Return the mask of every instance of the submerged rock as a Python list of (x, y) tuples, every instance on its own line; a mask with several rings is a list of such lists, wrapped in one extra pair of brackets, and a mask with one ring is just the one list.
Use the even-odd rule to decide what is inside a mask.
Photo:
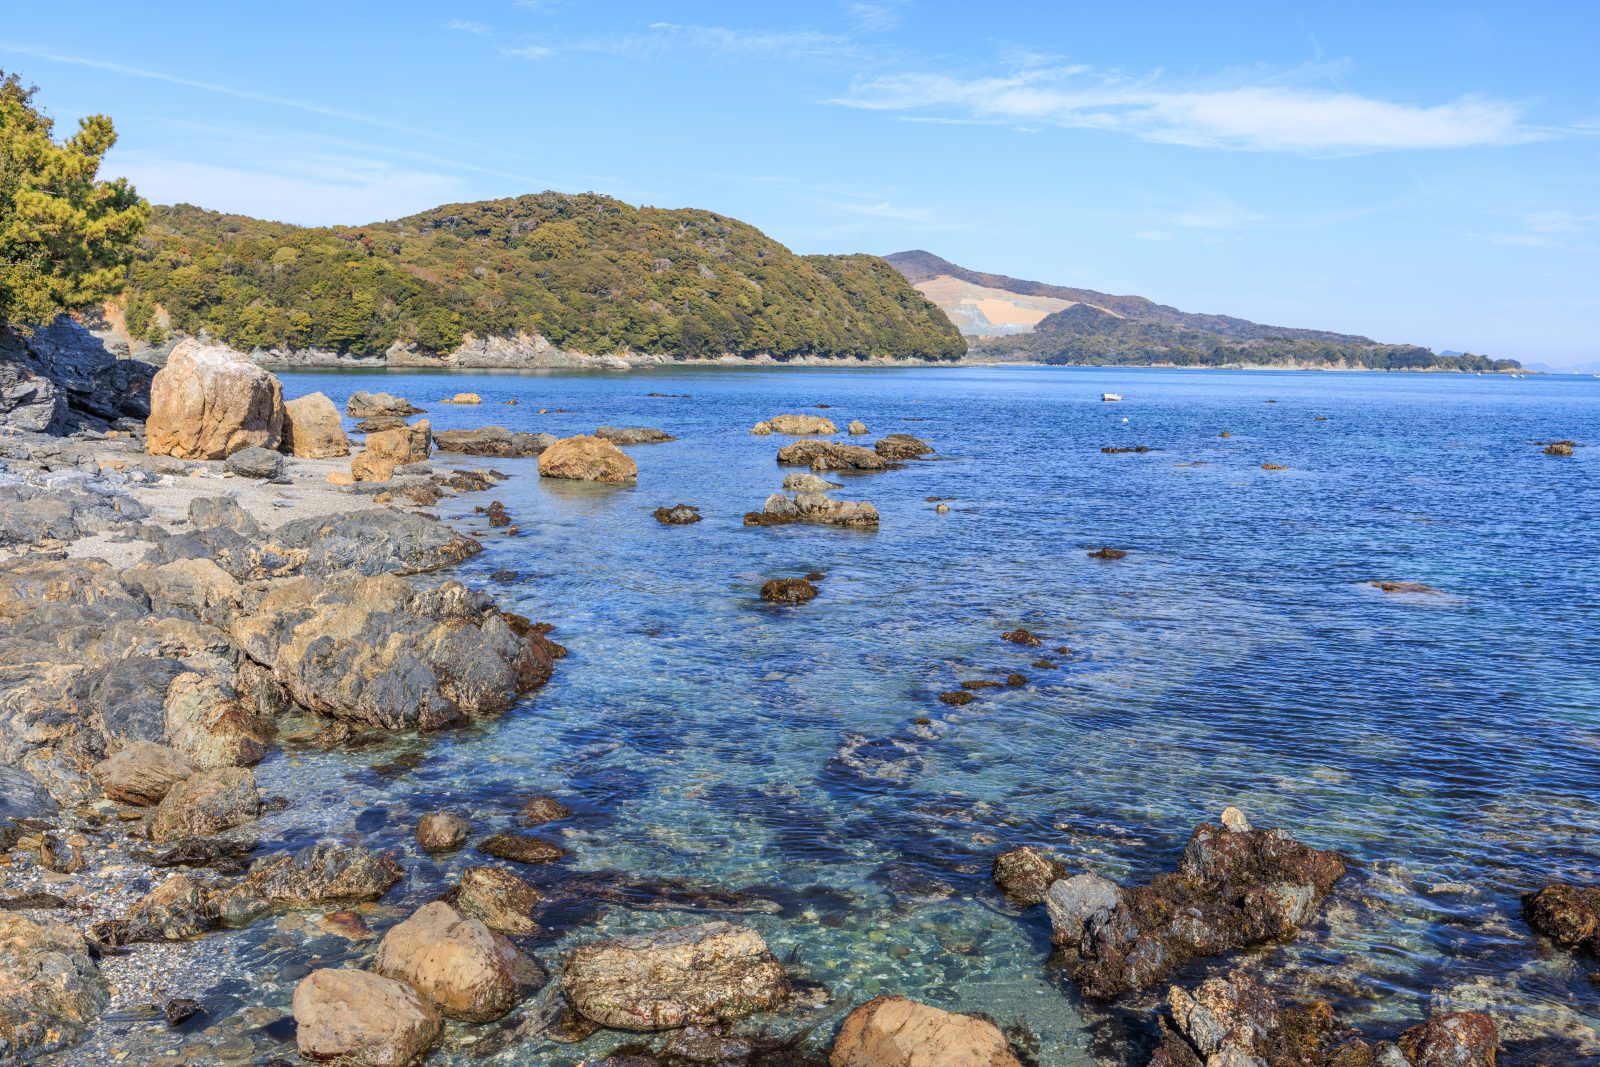
[(1534, 893), (1525, 894), (1522, 899), (1523, 915), (1531, 928), (1564, 948), (1600, 958), (1600, 886), (1583, 886), (1561, 883), (1552, 883)]
[(769, 580), (761, 586), (760, 595), (762, 599), (778, 604), (795, 605), (806, 603), (817, 596), (819, 591), (813, 583), (804, 578), (779, 578)]
[(506, 458), (538, 456), (557, 441), (553, 434), (514, 432), (498, 425), (464, 430), (448, 430), (436, 432), (433, 438), (437, 452)]
[(1065, 877), (1064, 869), (1060, 863), (1047, 857), (1037, 849), (1024, 846), (1000, 854), (993, 862), (992, 875), (997, 886), (1006, 897), (1019, 904), (1030, 906), (1043, 903), (1051, 884)]
[(546, 840), (528, 835), (509, 833), (502, 833), (486, 838), (478, 844), (478, 850), (487, 855), (524, 864), (543, 864), (557, 861), (565, 857), (565, 851), (559, 846)]
[(1569, 440), (1549, 442), (1542, 450), (1544, 454), (1559, 457), (1571, 457), (1574, 453), (1576, 442)]
[(902, 996), (878, 997), (854, 1009), (845, 1019), (831, 1048), (829, 1067), (1022, 1067), (1001, 1030), (988, 1021), (931, 1007)]
[(626, 1030), (651, 1031), (737, 1019), (748, 1014), (777, 1007), (787, 997), (789, 981), (757, 931), (720, 921), (594, 942), (574, 948), (564, 966), (561, 982), (568, 1000), (579, 1014), (601, 1025)]
[(543, 796), (530, 799), (521, 809), (520, 818), (525, 825), (535, 826), (565, 819), (573, 814), (572, 810), (560, 801), (552, 797)]
[(480, 1022), (500, 1018), (513, 1008), (537, 973), (535, 965), (500, 934), (493, 932), (478, 919), (464, 916), (447, 904), (437, 901), (422, 906), (410, 917), (389, 930), (381, 942), (372, 966), (376, 973), (405, 983), (429, 1000), (447, 1017)]
[(891, 460), (902, 460), (915, 459), (928, 454), (932, 454), (935, 450), (924, 441), (910, 434), (898, 433), (889, 435), (874, 443), (874, 450), (878, 455)]
[(670, 525), (687, 525), (702, 521), (698, 506), (679, 503), (671, 507), (658, 507), (652, 513), (654, 518), (660, 523)]
[(1135, 445), (1133, 446), (1103, 446), (1100, 450), (1102, 453), (1111, 454), (1147, 453), (1154, 450), (1149, 446), (1143, 445)]
[(1383, 580), (1374, 580), (1366, 583), (1381, 591), (1393, 594), (1439, 595), (1441, 591), (1424, 583), (1409, 581)]
[(658, 429), (646, 427), (622, 427), (600, 426), (594, 432), (594, 436), (607, 440), (618, 445), (632, 445), (670, 442), (676, 440), (674, 436)]
[(422, 816), (418, 823), (415, 836), (419, 846), (423, 851), (432, 853), (452, 851), (461, 847), (470, 832), (471, 827), (468, 820), (452, 813), (432, 813)]
[(285, 411), (279, 379), (238, 352), (185, 338), (173, 350), (163, 368), (155, 374), (150, 387), (150, 414), (145, 424), (148, 454), (188, 459), (222, 459), (247, 447), (279, 448)]
[(349, 442), (336, 407), (326, 395), (319, 391), (284, 403), (285, 416), (280, 446), (284, 451), (298, 458), (334, 458), (349, 455)]
[(768, 497), (761, 512), (748, 512), (744, 518), (745, 525), (764, 526), (794, 523), (809, 523), (860, 528), (876, 528), (879, 524), (879, 514), (871, 502), (835, 501), (820, 493), (800, 493), (792, 498), (776, 493)]
[(1109, 561), (1123, 559), (1128, 555), (1128, 551), (1109, 547), (1104, 547), (1087, 553), (1090, 558)]
[(0, 1058), (25, 1062), (73, 1042), (101, 1015), (110, 1000), (107, 985), (90, 955), (84, 937), (70, 927), (52, 922), (36, 922), (18, 915), (0, 912)]
[(614, 444), (600, 437), (580, 435), (559, 440), (544, 451), (539, 458), (539, 474), (544, 477), (621, 484), (636, 478), (638, 471), (637, 464)]
[(299, 1053), (312, 1061), (333, 1063), (339, 1067), (409, 1067), (420, 1062), (437, 1041), (443, 1023), (438, 1011), (409, 986), (377, 974), (350, 968), (323, 968), (314, 971), (298, 983), (292, 1000)]
[(1023, 628), (1019, 628), (1015, 630), (1003, 632), (1000, 637), (1007, 642), (1028, 647), (1038, 647), (1042, 645), (1042, 637)]
[(875, 451), (861, 446), (821, 440), (807, 439), (782, 447), (777, 454), (778, 464), (809, 466), (815, 473), (836, 470), (886, 470), (896, 466)]
[(751, 433), (759, 435), (776, 434), (797, 436), (815, 434), (834, 434), (838, 432), (837, 426), (828, 418), (819, 416), (802, 414), (782, 414), (756, 424)]

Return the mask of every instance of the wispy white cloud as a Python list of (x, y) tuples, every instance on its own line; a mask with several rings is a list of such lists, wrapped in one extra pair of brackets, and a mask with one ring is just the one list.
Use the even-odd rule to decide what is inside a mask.
[(481, 35), (487, 34), (490, 28), (485, 23), (463, 19), (453, 19), (445, 23), (445, 28), (452, 31)]
[(501, 55), (510, 58), (518, 58), (532, 60), (542, 60), (555, 55), (555, 49), (546, 46), (534, 45), (502, 48)]
[(868, 33), (878, 33), (894, 28), (901, 22), (908, 4), (905, 0), (857, 0), (843, 5), (846, 16), (858, 31)]
[(1158, 73), (1136, 80), (1079, 66), (1028, 68), (999, 76), (964, 78), (944, 74), (910, 73), (858, 80), (836, 104), (863, 109), (963, 119), (1025, 127), (1068, 127), (1120, 132), (1151, 141), (1199, 147), (1307, 153), (1353, 153), (1402, 149), (1441, 149), (1510, 144), (1551, 135), (1525, 125), (1523, 104), (1468, 94), (1446, 103), (1426, 106), (1388, 101), (1355, 93), (1294, 84), (1292, 77), (1233, 76), (1224, 83), (1187, 88)]

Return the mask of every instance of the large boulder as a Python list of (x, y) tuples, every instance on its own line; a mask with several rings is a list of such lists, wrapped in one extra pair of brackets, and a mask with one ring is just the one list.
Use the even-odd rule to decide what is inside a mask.
[(443, 1023), (437, 1010), (408, 985), (370, 972), (346, 968), (321, 968), (306, 976), (296, 987), (292, 1004), (298, 1050), (308, 1060), (343, 1067), (410, 1067), (421, 1062), (437, 1040)]
[(151, 413), (146, 422), (146, 446), (149, 453), (187, 459), (222, 459), (248, 446), (277, 449), (281, 441), (284, 410), (279, 379), (238, 352), (188, 339), (179, 343), (151, 384)]
[(539, 457), (539, 473), (544, 477), (601, 482), (612, 484), (620, 484), (635, 479), (638, 471), (637, 464), (614, 444), (600, 437), (580, 435), (559, 440), (542, 452)]
[(580, 1015), (603, 1026), (633, 1031), (652, 1031), (736, 1018), (777, 1007), (787, 997), (788, 983), (783, 970), (757, 931), (724, 922), (712, 922), (596, 942), (574, 948), (565, 964), (561, 981), (568, 1001)]
[(434, 434), (434, 446), (437, 452), (506, 458), (537, 456), (558, 441), (553, 434), (514, 432), (499, 426), (488, 426), (473, 429), (440, 431)]
[(285, 418), (281, 446), (283, 450), (298, 458), (331, 458), (349, 455), (348, 437), (343, 429), (339, 413), (332, 400), (320, 391), (285, 402)]
[(347, 847), (328, 842), (321, 842), (305, 847), (294, 853), (267, 857), (255, 863), (235, 893), (256, 897), (268, 903), (293, 907), (377, 900), (402, 879), (403, 871), (392, 852), (375, 852), (359, 847)]
[(166, 742), (200, 768), (210, 768), (253, 765), (262, 759), (266, 750), (265, 740), (254, 718), (242, 705), (231, 683), (211, 674), (186, 672), (173, 678), (168, 686), (163, 708)]
[(776, 434), (795, 436), (818, 434), (834, 434), (838, 432), (837, 426), (828, 418), (819, 416), (803, 414), (782, 414), (758, 423), (751, 432), (758, 435)]
[(376, 973), (406, 983), (435, 1004), (448, 1017), (480, 1022), (500, 1018), (519, 1002), (522, 990), (536, 974), (535, 966), (503, 936), (492, 931), (476, 918), (465, 917), (445, 902), (436, 901), (423, 906), (409, 918), (389, 930), (381, 942), (372, 967)]
[(432, 437), (429, 420), (420, 420), (416, 423), (368, 433), (365, 438), (364, 454), (377, 459), (387, 460), (398, 466), (421, 462), (427, 459), (431, 453)]
[(547, 680), (562, 650), (544, 637), (544, 631), (521, 617), (500, 611), (488, 596), (451, 580), (425, 590), (394, 574), (372, 577), (298, 578), (272, 583), (261, 591), (250, 612), (235, 619), (231, 634), (251, 658), (267, 667), (297, 705), (331, 717), (378, 729), (436, 729), (468, 716), (495, 715)]
[(73, 1042), (105, 1009), (109, 1001), (108, 987), (89, 953), (82, 934), (67, 926), (51, 922), (35, 922), (19, 915), (0, 911), (0, 1062), (25, 1062)]
[(846, 1017), (832, 1047), (829, 1060), (830, 1067), (1022, 1067), (1002, 1032), (992, 1023), (971, 1016), (945, 1011), (899, 996), (878, 997), (856, 1008)]
[(120, 750), (94, 766), (93, 774), (107, 795), (122, 802), (139, 806), (157, 805), (175, 785), (192, 775), (197, 768), (185, 755), (169, 747), (140, 739), (130, 741)]
[(198, 772), (171, 788), (156, 809), (150, 825), (150, 840), (161, 842), (192, 836), (204, 836), (242, 825), (259, 817), (261, 805), (253, 774), (248, 768), (223, 767)]

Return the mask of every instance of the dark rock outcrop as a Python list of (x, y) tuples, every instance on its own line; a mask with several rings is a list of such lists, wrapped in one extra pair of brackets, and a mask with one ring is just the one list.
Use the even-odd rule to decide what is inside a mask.
[(671, 507), (658, 507), (652, 512), (653, 516), (658, 522), (668, 525), (687, 525), (702, 521), (698, 506), (679, 503)]
[(516, 432), (497, 425), (470, 429), (436, 431), (433, 436), (435, 450), (441, 453), (499, 457), (508, 458), (537, 456), (557, 442), (553, 434)]
[(593, 435), (610, 441), (618, 445), (633, 445), (653, 443), (664, 443), (676, 440), (674, 436), (658, 429), (646, 427), (622, 427), (600, 426), (595, 430)]
[(133, 428), (149, 416), (150, 385), (157, 368), (140, 360), (118, 359), (85, 328), (65, 315), (50, 325), (33, 330), (31, 334), (0, 324), (0, 427), (20, 431), (61, 435), (83, 430), (102, 431), (115, 427)]
[(819, 591), (813, 583), (802, 577), (800, 578), (779, 578), (769, 580), (762, 585), (760, 592), (761, 598), (773, 603), (789, 605), (796, 605), (805, 603), (816, 597)]
[(1043, 903), (1051, 884), (1065, 877), (1065, 871), (1060, 863), (1047, 857), (1037, 849), (1025, 846), (1002, 853), (993, 861), (992, 876), (997, 886), (1006, 897), (1019, 904), (1029, 906)]
[(932, 454), (935, 450), (924, 441), (910, 434), (898, 433), (891, 434), (876, 442), (873, 447), (877, 454), (888, 460), (904, 460), (915, 459), (928, 454)]
[(760, 512), (748, 512), (743, 519), (746, 526), (768, 526), (795, 523), (808, 523), (856, 528), (876, 528), (879, 524), (879, 513), (869, 501), (836, 501), (821, 493), (800, 493), (791, 498), (781, 493), (776, 493), (769, 496)]
[(1531, 928), (1566, 949), (1600, 957), (1600, 886), (1583, 886), (1561, 883), (1552, 883), (1534, 893), (1525, 894), (1522, 900), (1523, 915)]
[(870, 471), (891, 469), (896, 465), (874, 450), (860, 446), (815, 439), (805, 439), (779, 449), (776, 457), (779, 464), (808, 466), (814, 472), (853, 470)]

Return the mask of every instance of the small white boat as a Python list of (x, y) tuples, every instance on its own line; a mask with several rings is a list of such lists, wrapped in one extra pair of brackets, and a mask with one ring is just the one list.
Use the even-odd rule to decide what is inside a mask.
[(1120, 401), (1123, 399), (1122, 395), (1114, 393), (1103, 393), (1101, 398), (1102, 402), (1115, 402)]

